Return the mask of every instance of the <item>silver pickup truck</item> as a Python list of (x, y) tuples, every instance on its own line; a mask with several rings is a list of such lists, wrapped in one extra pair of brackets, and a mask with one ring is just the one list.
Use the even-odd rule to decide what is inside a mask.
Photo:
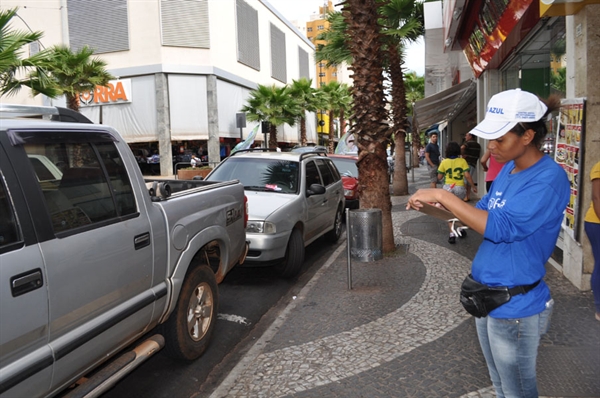
[[(198, 181), (145, 181), (130, 149), (116, 131), (103, 125), (63, 122), (70, 112), (59, 108), (0, 106), (0, 144), (0, 397), (34, 397), (55, 395), (69, 388), (68, 396), (97, 395), (114, 384), (117, 380), (163, 346), (169, 355), (187, 360), (197, 359), (206, 348), (216, 320), (218, 300), (217, 285), (232, 267), (243, 261), (247, 251), (245, 232), (246, 206), (243, 186), (237, 181), (218, 182)], [(53, 115), (54, 121), (13, 117), (20, 112)], [(103, 369), (76, 389), (77, 381), (101, 365)], [(131, 351), (123, 350), (145, 335), (150, 338)]]

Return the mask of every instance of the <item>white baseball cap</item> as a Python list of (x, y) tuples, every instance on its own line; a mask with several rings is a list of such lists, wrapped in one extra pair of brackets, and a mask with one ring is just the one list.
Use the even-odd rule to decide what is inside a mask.
[(494, 140), (504, 135), (520, 122), (529, 123), (539, 121), (545, 114), (547, 110), (547, 106), (534, 94), (518, 89), (514, 89), (504, 91), (494, 95), (489, 101), (485, 117), (470, 133), (488, 140)]

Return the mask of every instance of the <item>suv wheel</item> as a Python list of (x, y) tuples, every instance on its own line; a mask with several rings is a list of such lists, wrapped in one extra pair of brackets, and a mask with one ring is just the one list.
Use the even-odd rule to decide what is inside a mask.
[(291, 234), (287, 247), (284, 261), (281, 264), (277, 266), (277, 270), (283, 278), (291, 278), (297, 276), (300, 271), (304, 261), (305, 249), (302, 234), (299, 229), (294, 229)]
[(343, 221), (342, 208), (338, 207), (335, 218), (334, 222), (333, 229), (327, 233), (326, 238), (332, 243), (336, 243), (339, 239), (341, 235), (342, 227), (342, 219)]
[(167, 355), (180, 359), (193, 360), (201, 356), (207, 347), (217, 318), (218, 299), (217, 282), (213, 271), (207, 266), (200, 266), (194, 268), (185, 278), (175, 309), (163, 327), (166, 343), (165, 351)]

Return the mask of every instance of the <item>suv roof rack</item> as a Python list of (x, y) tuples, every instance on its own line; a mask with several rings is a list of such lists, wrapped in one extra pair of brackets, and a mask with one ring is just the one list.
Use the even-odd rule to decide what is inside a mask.
[(60, 107), (42, 106), (7, 104), (0, 103), (0, 116), (5, 118), (18, 117), (25, 117), (49, 119), (54, 121), (65, 122), (85, 123), (92, 124), (94, 123), (85, 116), (80, 113), (67, 108)]

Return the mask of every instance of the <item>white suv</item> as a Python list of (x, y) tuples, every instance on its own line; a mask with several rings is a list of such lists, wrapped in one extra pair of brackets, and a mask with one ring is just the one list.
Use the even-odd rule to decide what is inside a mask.
[(266, 149), (255, 149), (244, 151), (239, 151), (223, 161), (207, 176), (206, 180), (217, 181), (236, 179), (243, 183), (248, 202), (248, 211), (249, 217), (246, 235), (250, 243), (245, 265), (275, 265), (283, 277), (294, 277), (299, 273), (304, 261), (304, 247), (325, 234), (330, 241), (336, 242), (341, 234), (343, 211), (345, 203), (344, 190), (339, 172), (331, 160), (320, 153), (305, 153), (277, 152)]

